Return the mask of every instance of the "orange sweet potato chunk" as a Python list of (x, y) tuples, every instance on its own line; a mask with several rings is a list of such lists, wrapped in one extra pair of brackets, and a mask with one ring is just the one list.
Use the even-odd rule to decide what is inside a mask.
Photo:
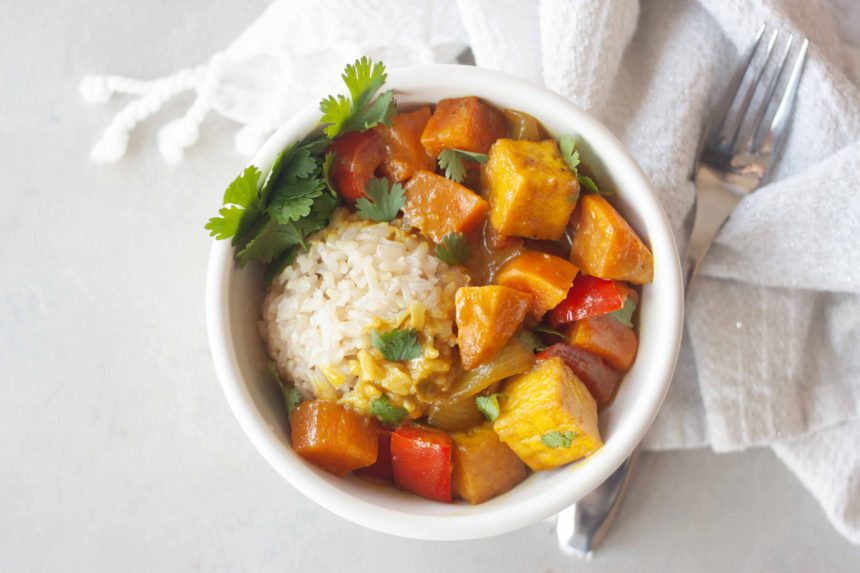
[(452, 148), (481, 153), (486, 153), (495, 140), (505, 136), (507, 129), (505, 118), (500, 112), (482, 102), (474, 96), (439, 101), (433, 114), (423, 131), (421, 141), (428, 153), (435, 157), (444, 149)]
[(380, 136), (386, 147), (386, 158), (380, 167), (382, 174), (392, 180), (401, 182), (407, 180), (416, 172), (420, 170), (435, 170), (435, 159), (429, 155), (421, 143), (421, 135), (432, 113), (428, 106), (411, 112), (398, 114), (394, 119), (391, 128), (381, 124), (374, 128)]
[(619, 322), (611, 316), (604, 316), (590, 317), (573, 323), (566, 332), (570, 344), (575, 347), (583, 349), (604, 359), (609, 365), (618, 370), (625, 372), (632, 366), (638, 349), (638, 339), (633, 329)]
[(515, 333), (522, 323), (531, 305), (532, 295), (503, 286), (491, 285), (475, 287), (461, 287), (455, 295), (456, 321), (458, 329), (458, 343), (461, 361), (465, 370), (471, 370), (491, 360)]
[(564, 300), (578, 272), (578, 267), (560, 257), (536, 251), (528, 251), (515, 257), (503, 265), (496, 277), (496, 283), (533, 295), (533, 299), (530, 311), (533, 317), (539, 321), (545, 313), (555, 307)]
[(428, 171), (417, 171), (405, 186), (406, 198), (403, 210), (405, 223), (420, 230), (422, 234), (438, 243), (448, 233), (459, 233), (466, 234), (479, 227), (484, 221), (488, 208), (487, 202), (471, 190), (447, 178)]
[(557, 143), (553, 140), (536, 141), (500, 139), (490, 149), (488, 161), (484, 164), (481, 175), (481, 191), (488, 199), (490, 206), (489, 221), (500, 236), (519, 236), (532, 239), (558, 240), (564, 232), (575, 207), (579, 191), (579, 184), (577, 178), (564, 162)]
[(627, 222), (602, 196), (589, 194), (581, 198), (578, 211), (574, 215), (574, 223), (575, 233), (569, 258), (585, 273), (599, 278), (626, 281), (636, 284), (647, 284), (653, 280), (653, 258), (651, 253)]
[(485, 423), (467, 431), (450, 433), (454, 447), (452, 452), (453, 462), (452, 484), (454, 495), (472, 504), (479, 504), (508, 491), (525, 479), (528, 473), (525, 465), (510, 448), (499, 439), (490, 423)]
[(293, 448), (299, 456), (328, 472), (342, 476), (353, 470), (373, 464), (376, 460), (378, 452), (378, 429), (372, 421), (345, 407), (332, 402), (315, 400), (302, 402), (291, 415), (291, 434)]

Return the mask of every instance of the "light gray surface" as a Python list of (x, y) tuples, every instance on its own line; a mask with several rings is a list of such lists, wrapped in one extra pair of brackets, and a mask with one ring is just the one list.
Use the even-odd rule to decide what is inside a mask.
[(0, 30), (0, 205), (0, 571), (378, 571), (391, 568), (418, 571), (856, 571), (860, 551), (834, 533), (814, 500), (771, 454), (763, 451), (719, 457), (702, 451), (644, 456), (614, 531), (592, 563), (577, 563), (557, 552), (553, 527), (546, 523), (495, 539), (449, 544), (403, 540), (364, 530), (317, 508), (285, 483), (255, 452), (232, 417), (214, 377), (205, 338), (203, 292), (209, 242), (201, 226), (216, 209), (223, 187), (243, 162), (232, 150), (233, 125), (212, 119), (203, 126), (204, 142), (190, 150), (187, 163), (171, 169), (154, 150), (155, 126), (184, 111), (187, 97), (163, 112), (132, 139), (129, 157), (116, 165), (96, 167), (87, 161), (88, 148), (118, 104), (90, 107), (77, 100), (76, 84), (85, 72), (119, 72), (148, 78), (201, 62), (232, 39), (266, 5), (264, 1), (115, 3), (82, 0), (42, 4), (4, 2)]

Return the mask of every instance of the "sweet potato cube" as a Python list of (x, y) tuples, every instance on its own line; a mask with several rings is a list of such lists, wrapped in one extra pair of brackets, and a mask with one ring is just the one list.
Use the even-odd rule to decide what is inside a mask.
[(341, 405), (323, 400), (301, 402), (291, 416), (291, 433), (293, 449), (298, 455), (322, 469), (341, 477), (353, 470), (373, 464), (376, 460), (378, 452), (378, 429), (372, 421)]
[(560, 357), (540, 361), (532, 371), (512, 378), (503, 385), (501, 391), (505, 396), (500, 402), (500, 414), (494, 423), (494, 428), (501, 440), (505, 443), (534, 471), (549, 470), (589, 455), (603, 446), (597, 423), (597, 405), (586, 387), (564, 363)]
[(447, 178), (428, 171), (417, 171), (405, 186), (406, 198), (403, 210), (405, 223), (420, 230), (422, 234), (438, 243), (448, 233), (459, 233), (466, 234), (479, 227), (484, 220), (488, 209), (488, 204), (484, 199), (467, 188)]
[(505, 119), (500, 112), (482, 102), (473, 96), (453, 99), (446, 99), (439, 101), (421, 136), (421, 141), (428, 153), (435, 157), (444, 149), (451, 148), (480, 153), (486, 153), (495, 140), (505, 136), (507, 128)]
[(374, 128), (378, 133), (386, 148), (386, 158), (380, 167), (382, 174), (392, 180), (401, 182), (407, 180), (416, 172), (420, 170), (427, 170), (431, 171), (435, 169), (435, 159), (429, 155), (421, 143), (421, 135), (432, 113), (429, 107), (426, 106), (414, 111), (396, 115), (390, 128), (380, 124)]
[(564, 259), (553, 255), (535, 251), (528, 251), (515, 257), (503, 265), (496, 277), (496, 283), (528, 293), (533, 296), (530, 312), (535, 319), (540, 321), (544, 314), (564, 300), (573, 283), (578, 271), (577, 267)]
[(535, 239), (557, 240), (562, 236), (575, 206), (579, 192), (579, 181), (563, 160), (557, 143), (551, 139), (538, 142), (522, 140), (500, 139), (490, 149), (489, 158), (482, 171), (482, 189), (490, 204), (489, 222), (501, 236), (515, 235)]
[(505, 493), (524, 480), (527, 476), (526, 466), (508, 446), (501, 442), (490, 423), (485, 423), (467, 431), (450, 434), (453, 444), (453, 471), (452, 482), (454, 495), (472, 504), (478, 504)]
[(464, 369), (471, 370), (491, 360), (516, 332), (522, 323), (531, 304), (531, 295), (504, 286), (490, 285), (475, 287), (461, 287), (455, 295), (456, 321), (458, 332), (458, 343), (461, 361)]
[(632, 366), (638, 347), (638, 339), (633, 329), (619, 322), (611, 316), (604, 315), (584, 319), (574, 323), (566, 331), (569, 343), (574, 347), (583, 349), (604, 359), (609, 365), (618, 370), (625, 372)]
[(651, 253), (627, 222), (602, 196), (588, 194), (581, 199), (578, 211), (574, 216), (575, 233), (570, 256), (571, 261), (587, 274), (601, 278), (627, 281), (636, 284), (650, 283), (653, 278), (653, 259)]

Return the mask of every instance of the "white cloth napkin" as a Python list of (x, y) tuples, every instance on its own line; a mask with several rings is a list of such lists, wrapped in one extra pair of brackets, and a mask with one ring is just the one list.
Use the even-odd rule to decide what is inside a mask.
[(797, 0), (540, 0), (383, 1), (327, 0), (312, 3), (278, 0), (229, 47), (205, 64), (150, 83), (105, 76), (85, 78), (80, 87), (85, 100), (103, 101), (117, 92), (140, 96), (112, 122), (92, 152), (94, 160), (117, 160), (124, 152), (130, 130), (176, 92), (195, 88), (199, 97), (186, 115), (162, 128), (158, 144), (167, 161), (180, 161), (183, 148), (195, 142), (199, 123), (211, 109), (242, 124), (235, 141), (238, 151), (248, 155), (301, 103), (335, 88), (342, 64), (363, 53), (383, 60), (391, 67), (411, 63), (450, 62), (469, 45), (479, 65), (500, 69), (549, 86), (597, 116), (626, 143), (651, 179), (675, 228), (679, 249), (685, 246), (684, 221), (694, 201), (694, 189), (689, 178), (703, 121), (739, 59), (763, 22), (810, 38), (812, 46), (797, 101), (792, 130), (770, 183), (741, 202), (708, 256), (688, 309), (688, 333), (673, 388), (644, 445), (653, 449), (711, 446), (719, 452), (769, 445), (817, 498), (835, 527), (852, 542), (860, 544), (860, 124), (860, 49), (848, 39), (860, 40), (860, 12), (851, 1)]

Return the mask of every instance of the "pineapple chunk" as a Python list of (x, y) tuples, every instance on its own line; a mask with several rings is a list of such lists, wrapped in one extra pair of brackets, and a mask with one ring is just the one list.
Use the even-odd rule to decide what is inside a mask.
[(454, 448), (452, 452), (453, 462), (452, 484), (455, 495), (471, 504), (478, 504), (508, 491), (521, 482), (527, 477), (527, 468), (510, 448), (499, 440), (490, 423), (485, 423), (466, 431), (450, 433)]
[(651, 253), (625, 219), (603, 198), (597, 195), (586, 195), (581, 199), (579, 211), (574, 217), (575, 233), (569, 259), (585, 273), (599, 278), (626, 281), (636, 284), (646, 284), (651, 282), (653, 277), (653, 258)]
[(575, 206), (579, 192), (579, 184), (577, 178), (564, 162), (557, 144), (553, 139), (538, 142), (522, 140), (500, 139), (490, 149), (489, 158), (482, 171), (482, 188), (490, 204), (489, 222), (501, 237), (514, 235), (535, 239), (557, 240), (562, 236)]
[(597, 404), (584, 384), (564, 363), (560, 358), (556, 357), (539, 362), (532, 371), (512, 378), (503, 387), (501, 391), (506, 397), (501, 400), (501, 411), (493, 426), (501, 440), (509, 446), (534, 471), (553, 469), (589, 455), (603, 446), (597, 423)]

